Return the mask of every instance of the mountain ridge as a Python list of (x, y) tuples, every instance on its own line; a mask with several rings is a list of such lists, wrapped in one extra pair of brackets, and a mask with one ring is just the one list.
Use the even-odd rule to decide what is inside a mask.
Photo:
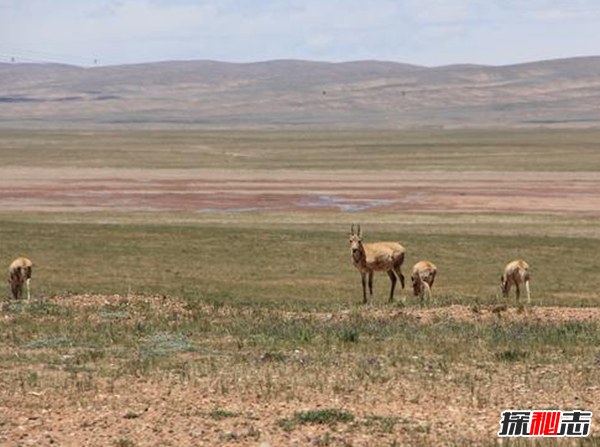
[(431, 126), (453, 128), (476, 127), (529, 127), (533, 125), (571, 127), (592, 127), (600, 124), (600, 56), (586, 56), (497, 66), (493, 65), (459, 64), (431, 67), (384, 61), (327, 62), (299, 60), (278, 60), (244, 63), (202, 60), (158, 62), (85, 68), (61, 64), (30, 64), (0, 63), (0, 127), (78, 127), (115, 126), (248, 128), (277, 127), (355, 127), (407, 128)]

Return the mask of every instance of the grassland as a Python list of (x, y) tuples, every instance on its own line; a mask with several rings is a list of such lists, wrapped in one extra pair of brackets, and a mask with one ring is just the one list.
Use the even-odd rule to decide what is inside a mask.
[[(93, 293), (125, 295), (129, 293), (191, 297), (200, 301), (218, 302), (229, 305), (272, 306), (288, 309), (310, 309), (333, 310), (359, 303), (360, 280), (349, 259), (347, 236), (350, 221), (324, 225), (316, 212), (313, 224), (288, 224), (275, 222), (257, 229), (250, 218), (246, 225), (233, 219), (232, 225), (203, 223), (200, 215), (195, 223), (160, 223), (161, 214), (153, 215), (159, 222), (97, 223), (71, 223), (64, 214), (62, 220), (45, 222), (46, 215), (27, 216), (26, 222), (13, 216), (0, 221), (0, 243), (7, 258), (25, 252), (36, 260), (36, 292), (39, 296)], [(434, 259), (440, 268), (439, 282), (436, 286), (436, 304), (495, 304), (499, 302), (499, 277), (506, 260), (525, 257), (534, 266), (534, 303), (544, 305), (577, 306), (596, 304), (600, 287), (599, 238), (565, 235), (548, 236), (542, 224), (532, 225), (532, 234), (519, 234), (519, 221), (496, 225), (497, 234), (493, 235), (486, 224), (471, 223), (468, 228), (448, 234), (438, 233), (434, 224), (418, 231), (411, 231), (411, 215), (396, 215), (408, 228), (393, 232), (384, 224), (371, 223), (365, 240), (398, 240), (409, 249), (404, 273), (419, 259)], [(383, 275), (376, 278), (377, 301), (383, 301), (390, 281)], [(561, 227), (548, 215), (547, 228), (558, 232)], [(254, 220), (269, 219), (264, 213), (255, 213)], [(0, 285), (4, 297), (8, 294), (7, 284)], [(344, 219), (361, 218), (353, 215)]]
[[(493, 445), (502, 409), (583, 409), (597, 412), (600, 327), (600, 227), (598, 218), (587, 214), (408, 213), (399, 211), (327, 212), (169, 213), (73, 212), (64, 213), (0, 212), (0, 253), (4, 260), (25, 253), (35, 261), (32, 303), (5, 302), (0, 315), (0, 444), (119, 445), (369, 445)], [(108, 164), (154, 171), (166, 166), (193, 167), (205, 162), (216, 169), (293, 168), (297, 170), (353, 170), (372, 173), (381, 165), (428, 170), (410, 154), (444, 153), (439, 170), (502, 169), (507, 148), (534, 162), (505, 165), (537, 172), (571, 170), (584, 173), (598, 171), (596, 132), (456, 133), (457, 147), (450, 145), (453, 133), (326, 134), (285, 137), (279, 133), (233, 134), (102, 134), (35, 133), (28, 135), (14, 131), (1, 134), (0, 151), (8, 166), (72, 167), (75, 160), (84, 168)], [(404, 273), (419, 259), (432, 259), (441, 269), (432, 301), (421, 304), (406, 289), (398, 294), (396, 304), (386, 304), (389, 281), (384, 274), (375, 277), (375, 296), (369, 306), (361, 306), (360, 279), (350, 262), (347, 235), (350, 222), (362, 222), (366, 240), (390, 239), (403, 243), (409, 251)], [(499, 296), (499, 275), (506, 260), (523, 257), (533, 265), (532, 306)], [(163, 148), (179, 138), (190, 151), (186, 161)], [(350, 155), (360, 144), (374, 163), (356, 164)], [(208, 140), (216, 159), (201, 155)], [(44, 139), (62, 149), (44, 152)], [(8, 296), (7, 285), (0, 281), (0, 296)], [(402, 149), (390, 141), (413, 141)], [(227, 161), (235, 146), (242, 155)], [(548, 145), (548, 158), (535, 158)], [(306, 157), (299, 154), (300, 146), (308, 147)], [(269, 152), (258, 151), (268, 141)]]
[(0, 130), (0, 152), (3, 157), (2, 166), (118, 168), (151, 169), (210, 169), (336, 171), (376, 172), (380, 170), (413, 171), (428, 172), (438, 170), (444, 171), (561, 172), (600, 172), (599, 129), (583, 130), (406, 131), (213, 131), (42, 131)]

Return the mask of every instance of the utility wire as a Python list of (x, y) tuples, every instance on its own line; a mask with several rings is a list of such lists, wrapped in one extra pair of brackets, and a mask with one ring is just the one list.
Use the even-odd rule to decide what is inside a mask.
[(93, 58), (72, 55), (62, 54), (44, 51), (31, 50), (19, 48), (4, 44), (0, 44), (0, 50), (4, 53), (14, 53), (33, 58), (38, 58), (56, 60), (60, 60), (79, 61), (83, 63), (89, 63)]
[(35, 54), (43, 56), (49, 56), (59, 58), (64, 58), (74, 60), (79, 59), (77, 60), (88, 61), (91, 59), (90, 58), (78, 55), (67, 54), (61, 53), (57, 53), (45, 51), (33, 50), (20, 48), (12, 46), (13, 45), (0, 44), (0, 49), (18, 52), (21, 53), (26, 53)]
[(0, 58), (6, 59), (7, 62), (29, 62), (52, 63), (57, 63), (70, 65), (89, 66), (98, 65), (98, 59), (93, 57), (86, 57), (54, 53), (16, 48), (2, 44), (0, 47)]
[(54, 60), (38, 58), (34, 58), (13, 53), (0, 53), (0, 62), (17, 64), (20, 63), (29, 63), (52, 64), (68, 65), (77, 66), (81, 66), (78, 64), (74, 64), (69, 62)]

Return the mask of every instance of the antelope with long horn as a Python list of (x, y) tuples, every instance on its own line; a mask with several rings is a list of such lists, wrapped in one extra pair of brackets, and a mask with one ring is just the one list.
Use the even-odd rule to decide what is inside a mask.
[(30, 284), (32, 273), (32, 269), (33, 265), (32, 261), (24, 257), (19, 257), (10, 264), (9, 271), (9, 283), (11, 288), (13, 299), (22, 299), (23, 285), (26, 285), (27, 293), (27, 298), (29, 301), (31, 297), (30, 292)]
[(375, 271), (386, 271), (391, 281), (391, 287), (389, 301), (393, 302), (397, 276), (400, 280), (403, 289), (405, 286), (405, 279), (401, 271), (401, 267), (405, 258), (405, 248), (397, 242), (386, 242), (362, 243), (362, 232), (359, 224), (356, 233), (354, 230), (354, 225), (352, 225), (350, 235), (351, 254), (354, 266), (361, 274), (363, 293), (363, 303), (367, 304), (367, 293), (366, 288), (368, 279), (369, 294), (373, 296), (373, 275)]

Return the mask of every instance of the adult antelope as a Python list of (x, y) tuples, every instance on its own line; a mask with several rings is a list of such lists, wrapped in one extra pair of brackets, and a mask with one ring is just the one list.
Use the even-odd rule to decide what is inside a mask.
[(30, 300), (30, 285), (33, 263), (27, 258), (23, 257), (19, 257), (12, 262), (9, 268), (9, 283), (11, 287), (12, 295), (14, 299), (18, 299), (22, 298), (23, 286), (25, 283), (27, 291), (27, 299)]
[(363, 243), (361, 228), (359, 224), (356, 234), (352, 224), (350, 236), (351, 254), (354, 266), (361, 274), (363, 293), (363, 303), (367, 303), (366, 283), (368, 278), (369, 294), (373, 296), (373, 275), (375, 271), (386, 271), (391, 281), (391, 287), (389, 301), (393, 303), (394, 292), (397, 280), (396, 275), (400, 280), (403, 289), (405, 286), (405, 279), (401, 271), (401, 267), (404, 261), (405, 255), (405, 248), (397, 242), (390, 242)]
[(528, 263), (522, 260), (515, 260), (506, 265), (504, 273), (501, 277), (502, 289), (503, 296), (507, 299), (512, 285), (514, 285), (516, 289), (516, 297), (518, 301), (520, 297), (520, 285), (524, 284), (526, 289), (528, 303), (531, 302), (529, 282), (530, 280), (530, 267)]
[(412, 272), (411, 279), (413, 287), (414, 296), (419, 296), (422, 302), (426, 291), (430, 300), (432, 296), (431, 291), (437, 272), (437, 267), (432, 263), (428, 261), (420, 261), (414, 265)]

